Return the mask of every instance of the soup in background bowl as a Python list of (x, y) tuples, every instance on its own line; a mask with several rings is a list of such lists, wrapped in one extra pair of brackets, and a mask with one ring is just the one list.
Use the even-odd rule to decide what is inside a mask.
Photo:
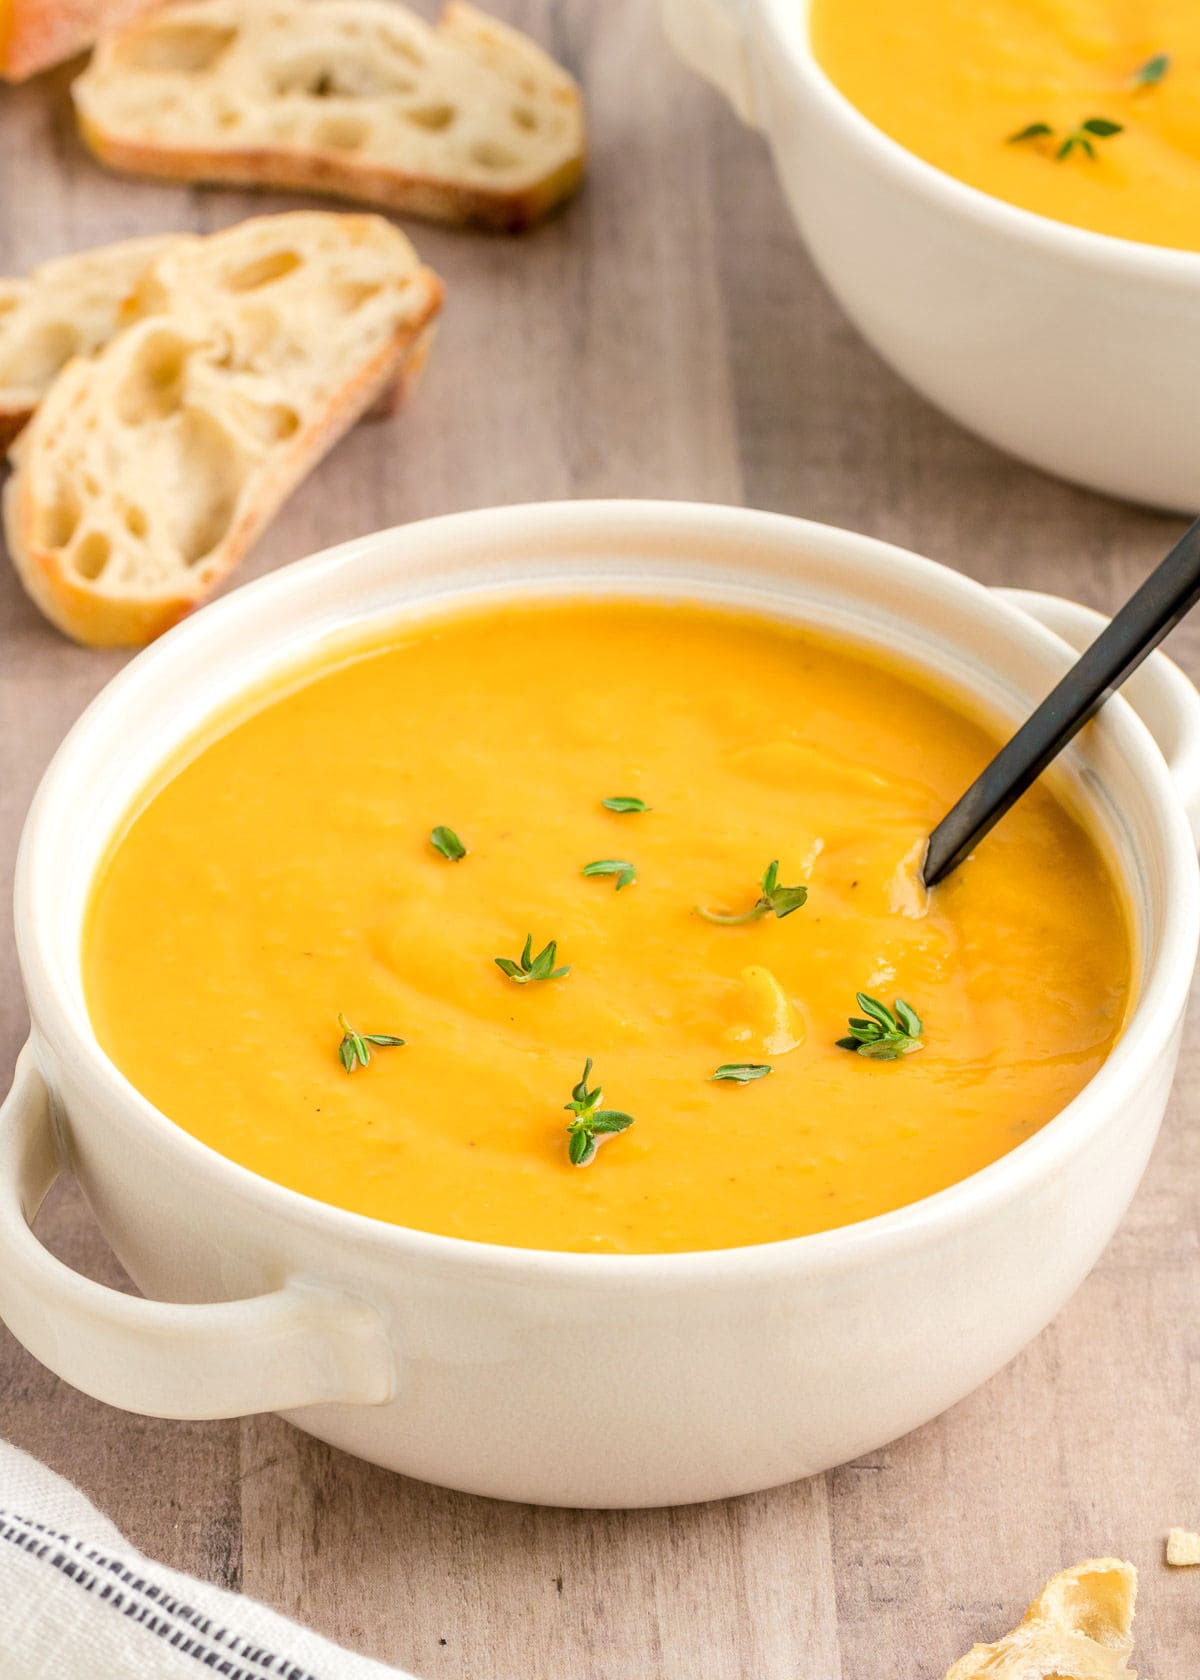
[[(111, 1404), (160, 1416), (202, 1418), (275, 1410), (323, 1440), (394, 1470), (476, 1493), (569, 1506), (666, 1505), (764, 1488), (857, 1456), (932, 1417), (998, 1369), (1057, 1312), (1104, 1248), (1143, 1172), (1168, 1097), (1200, 918), (1192, 819), (1200, 815), (1200, 696), (1159, 653), (1126, 686), (1153, 735), (1124, 700), (1111, 701), (1061, 759), (1056, 801), (1040, 794), (978, 848), (980, 899), (965, 870), (923, 922), (891, 904), (897, 858), (999, 733), (1028, 712), (1097, 630), (1097, 616), (1067, 602), (998, 592), (879, 542), (788, 518), (704, 505), (574, 502), (455, 516), (368, 538), (235, 591), (138, 656), (82, 717), (47, 771), (26, 824), (17, 871), (14, 926), (33, 1030), (0, 1116), (0, 1317), (58, 1376)], [(208, 1017), (194, 1078), (265, 1089), (258, 1134), (245, 1107), (169, 1118), (107, 1053), (100, 1036), (138, 1014), (132, 993), (90, 994), (85, 960), (138, 824), (258, 730), (281, 730), (274, 749), (211, 782), (182, 825), (253, 836), (243, 888), (288, 917), (267, 923), (220, 900), (221, 851), (175, 835), (193, 865), (157, 918), (190, 930), (181, 951), (231, 950), (193, 962), (187, 982)], [(722, 1196), (706, 1196), (741, 1245), (679, 1252), (591, 1252), (597, 1230), (619, 1243), (623, 1188), (642, 1178), (662, 1232), (672, 1183), (699, 1210), (688, 1175), (760, 1150), (764, 1116), (801, 1134), (820, 1119), (801, 1097), (811, 1077), (877, 1130), (889, 1172), (859, 1154), (870, 1194), (921, 1165), (917, 1088), (937, 1107), (937, 1068), (963, 1085), (935, 1123), (941, 1173), (949, 1172), (949, 1107), (962, 1099), (963, 1147), (1000, 1151), (987, 1165), (905, 1206), (806, 1235), (745, 1243)], [(1028, 940), (1033, 892), (1010, 891), (1012, 822), (1035, 848), (1060, 839), (1076, 879), (1099, 894), (1097, 932), (1129, 966), (1127, 993), (1081, 999), (1099, 957), (1078, 949), (1046, 1011), (1048, 1030), (1100, 1061), (1090, 1079), (1064, 1061), (1053, 1074), (1082, 1088), (1021, 1141), (1028, 1116), (989, 1093), (1026, 1073), (1001, 1046), (1009, 1072), (976, 1082), (955, 1033), (993, 996), (1001, 1023), (1025, 1006), (985, 980), (973, 1000), (937, 947), (984, 929), (971, 963), (996, 962), (995, 918)], [(335, 1206), (333, 1142), (383, 1132), (381, 1181), (396, 1194), (399, 1142), (429, 1165), (485, 1150), (471, 1221), (483, 1228), (481, 1185), (500, 1159), (522, 1186), (525, 1240), (546, 1209), (592, 1209), (577, 1251), (450, 1236)], [(546, 691), (532, 761), (577, 726), (558, 789), (532, 792), (531, 815), (457, 748), (453, 691), (414, 681), (434, 624), (465, 653), (455, 684), (511, 703), (483, 629), (498, 613), (506, 624), (555, 621), (553, 639), (525, 637), (525, 662)], [(82, 1279), (40, 1245), (29, 1221), (62, 1170), (71, 1170), (142, 1299)], [(843, 744), (826, 762), (824, 837), (839, 784), (882, 791), (878, 823), (845, 827), (872, 873), (848, 874), (832, 843), (814, 857), (790, 849), (815, 830), (795, 764), (826, 728)], [(882, 1063), (838, 1046), (882, 942), (897, 959), (875, 993), (889, 1008), (911, 992), (923, 1048)], [(413, 704), (331, 731), (321, 696), (408, 668)], [(578, 1168), (569, 1157), (583, 1053), (595, 1106), (634, 1116)], [(648, 696), (639, 729), (613, 728), (589, 639), (562, 633), (586, 614), (600, 642), (647, 655), (607, 661), (624, 705)], [(497, 1081), (438, 1103), (450, 1043), (473, 1068), (485, 1043), (502, 1064)], [(244, 805), (278, 811), (270, 782), (280, 771), (312, 822), (246, 825)], [(278, 1183), (221, 1151), (278, 1128)], [(569, 976), (521, 983), (494, 966), (498, 955), (522, 971), (526, 933), (533, 967), (552, 938)], [(900, 715), (949, 725), (947, 761), (900, 729)], [(672, 664), (675, 627), (684, 648), (736, 643), (698, 675)], [(375, 1046), (346, 1072), (338, 1013), (352, 1030), (407, 1041)], [(1092, 914), (1051, 889), (1048, 927), (1070, 930)], [(763, 1060), (773, 1072), (744, 1084), (710, 1081), (718, 1065)], [(780, 1143), (785, 1180), (816, 1155), (814, 1134)], [(752, 914), (777, 857), (771, 913), (723, 926), (693, 913)], [(788, 1004), (780, 1025), (745, 970), (773, 974)], [(325, 873), (290, 874), (316, 835), (329, 848)], [(453, 828), (467, 851), (458, 862), (429, 845), (433, 827)], [(503, 748), (515, 765), (527, 716), (509, 712)], [(223, 1007), (232, 976), (271, 1004)], [(637, 880), (578, 872), (587, 862), (632, 863)], [(1046, 1071), (1056, 1060), (1037, 1023), (1021, 1026)], [(624, 936), (638, 928), (655, 965), (641, 974)], [(198, 930), (188, 904), (197, 880), (215, 927)], [(362, 891), (336, 858), (356, 833)], [(766, 670), (731, 691), (724, 658)], [(403, 780), (416, 740), (430, 789)], [(188, 1080), (170, 1050), (164, 1068), (181, 1099)], [(605, 810), (609, 797), (643, 798), (647, 812)], [(132, 952), (142, 962), (165, 938), (150, 928)], [(734, 743), (711, 783), (705, 753)], [(301, 744), (281, 725), (310, 707)], [(704, 1147), (689, 1154), (687, 1104)], [(736, 803), (697, 796), (737, 786)]]
[[(95, 887), (84, 948), (84, 978), (96, 1036), (116, 1065), (164, 1114), (236, 1162), (306, 1195), (401, 1225), (489, 1243), (606, 1254), (706, 1250), (800, 1236), (886, 1212), (948, 1187), (1030, 1136), (1080, 1091), (1108, 1054), (1126, 1012), (1132, 970), (1123, 906), (1096, 842), (1046, 785), (1038, 785), (968, 863), (929, 895), (919, 882), (925, 835), (997, 749), (997, 736), (914, 675), (856, 648), (772, 620), (679, 602), (575, 598), (517, 603), (425, 619), (291, 673), (188, 749), (126, 822)], [(606, 1110), (633, 1117), (577, 1170), (570, 1156), (571, 1095), (589, 1058)], [(861, 994), (914, 1009), (921, 1028), (844, 1043)], [(405, 1041), (366, 1047), (367, 1061), (338, 1056), (347, 1030)], [(767, 904), (760, 879), (775, 862), (780, 886)]]
[(1152, 245), (1200, 251), (1200, 9), (1190, 0), (910, 0), (812, 0), (811, 37), (818, 61), (840, 91), (877, 126), (911, 152), (989, 194), (1056, 220)]

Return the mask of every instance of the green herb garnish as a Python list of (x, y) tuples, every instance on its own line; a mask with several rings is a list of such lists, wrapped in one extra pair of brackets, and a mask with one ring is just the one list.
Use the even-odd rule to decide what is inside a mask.
[(650, 809), (642, 799), (630, 796), (611, 796), (601, 801), (603, 807), (609, 811), (621, 814), (628, 813), (642, 813)]
[(1124, 131), (1124, 125), (1102, 117), (1092, 117), (1084, 121), (1068, 133), (1055, 154), (1058, 161), (1066, 159), (1077, 146), (1091, 158), (1095, 159), (1096, 153), (1091, 137), (1108, 138), (1118, 135)]
[(806, 904), (808, 890), (806, 886), (785, 887), (778, 884), (778, 860), (773, 860), (768, 866), (760, 882), (760, 896), (754, 905), (745, 913), (730, 915), (710, 910), (702, 906), (696, 906), (698, 914), (711, 923), (726, 925), (739, 925), (751, 922), (772, 913), (781, 920)]
[(850, 1035), (836, 1041), (838, 1046), (869, 1059), (894, 1060), (922, 1049), (923, 1023), (911, 1006), (897, 996), (893, 1012), (877, 999), (861, 992), (856, 994), (856, 1000), (864, 1016), (849, 1018)]
[(614, 860), (610, 859), (591, 862), (582, 868), (583, 877), (617, 876), (616, 892), (637, 880), (635, 866), (627, 860)]
[(710, 1081), (727, 1081), (739, 1084), (744, 1084), (764, 1078), (773, 1071), (770, 1064), (742, 1063), (740, 1064), (725, 1064), (717, 1068), (710, 1077)]
[(372, 1059), (369, 1046), (382, 1047), (399, 1047), (405, 1045), (405, 1039), (395, 1036), (379, 1034), (361, 1034), (349, 1026), (343, 1013), (339, 1013), (337, 1019), (343, 1035), (337, 1051), (342, 1065), (347, 1074), (353, 1073), (356, 1066), (367, 1067)]
[(1161, 82), (1169, 70), (1171, 63), (1170, 56), (1164, 52), (1153, 56), (1140, 66), (1131, 79), (1131, 85), (1134, 89), (1147, 88), (1154, 86)]
[(466, 849), (455, 832), (447, 826), (440, 825), (433, 828), (430, 835), (431, 844), (446, 860), (457, 862), (467, 855)]
[[(1096, 157), (1094, 138), (1111, 138), (1124, 132), (1124, 125), (1102, 117), (1090, 117), (1066, 132), (1054, 154), (1057, 161), (1064, 161), (1077, 147), (1092, 159)], [(1007, 137), (1007, 144), (1018, 144), (1041, 138), (1051, 138), (1057, 131), (1046, 122), (1039, 121), (1031, 124)]]
[(572, 1090), (572, 1100), (563, 1107), (575, 1116), (567, 1128), (569, 1140), (568, 1151), (571, 1163), (579, 1168), (589, 1165), (595, 1156), (600, 1142), (604, 1137), (624, 1132), (634, 1123), (634, 1118), (627, 1113), (597, 1108), (603, 1094), (600, 1085), (589, 1091), (587, 1082), (594, 1064), (589, 1056), (586, 1061), (582, 1077)]
[(519, 984), (524, 984), (534, 981), (554, 980), (570, 973), (570, 966), (556, 967), (557, 943), (552, 939), (536, 956), (532, 956), (532, 934), (527, 936), (519, 962), (501, 957), (494, 958), (494, 962), (506, 977)]
[(1051, 136), (1054, 132), (1053, 128), (1047, 122), (1033, 122), (1022, 129), (1008, 136), (1006, 143), (1011, 144), (1018, 144), (1038, 138)]

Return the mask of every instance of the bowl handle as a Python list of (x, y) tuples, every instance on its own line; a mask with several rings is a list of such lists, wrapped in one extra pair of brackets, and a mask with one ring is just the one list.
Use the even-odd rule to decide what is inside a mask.
[(128, 1295), (80, 1276), (49, 1253), (34, 1235), (30, 1222), (61, 1169), (49, 1093), (28, 1043), (18, 1059), (12, 1090), (0, 1109), (0, 1317), (23, 1345), (58, 1377), (106, 1404), (147, 1415), (183, 1419), (218, 1419), (333, 1402), (377, 1405), (394, 1393), (394, 1363), (388, 1336), (375, 1308), (332, 1287), (291, 1278), (275, 1292), (244, 1300), (209, 1304), (172, 1304)]
[(663, 25), (669, 41), (685, 64), (723, 93), (743, 122), (757, 129), (762, 128), (750, 43), (743, 12), (744, 0), (661, 0)]
[[(1161, 652), (1154, 652), (1129, 679), (1121, 691), (1150, 732), (1163, 755), (1197, 841), (1200, 846), (1200, 694), (1181, 668)], [(994, 592), (1082, 652), (1108, 623), (1104, 615), (1079, 603), (1055, 596), (1021, 589), (997, 588)]]

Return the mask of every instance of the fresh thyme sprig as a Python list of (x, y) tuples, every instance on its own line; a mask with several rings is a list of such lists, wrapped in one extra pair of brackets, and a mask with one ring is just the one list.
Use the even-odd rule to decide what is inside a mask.
[(637, 880), (635, 866), (627, 860), (606, 859), (592, 862), (585, 865), (582, 870), (582, 875), (589, 878), (593, 877), (616, 876), (616, 892)]
[(739, 925), (751, 922), (770, 914), (782, 919), (802, 907), (807, 901), (808, 889), (804, 885), (789, 887), (778, 885), (779, 863), (774, 859), (768, 866), (760, 882), (760, 897), (747, 912), (732, 915), (710, 910), (703, 906), (696, 906), (697, 913), (708, 922), (723, 925)]
[(894, 1012), (877, 999), (861, 992), (856, 994), (856, 1000), (864, 1015), (849, 1018), (850, 1035), (836, 1041), (838, 1046), (869, 1059), (894, 1060), (920, 1050), (924, 1047), (922, 1039), (923, 1023), (912, 1007), (899, 997), (895, 999)]
[(710, 1082), (723, 1081), (744, 1084), (762, 1079), (772, 1073), (772, 1066), (768, 1064), (742, 1063), (740, 1064), (724, 1064), (716, 1069), (710, 1077)]
[(621, 1111), (598, 1109), (603, 1090), (599, 1085), (590, 1091), (587, 1084), (594, 1062), (588, 1057), (581, 1079), (573, 1088), (571, 1101), (564, 1105), (566, 1111), (573, 1113), (574, 1117), (567, 1127), (569, 1159), (574, 1166), (583, 1167), (591, 1163), (603, 1138), (626, 1131), (634, 1122), (634, 1117)]
[[(1124, 125), (1107, 118), (1096, 116), (1085, 119), (1064, 134), (1054, 154), (1056, 161), (1064, 161), (1078, 148), (1093, 160), (1097, 156), (1093, 140), (1113, 137), (1124, 132)], [(1057, 132), (1051, 125), (1043, 121), (1037, 121), (1008, 136), (1007, 144), (1019, 144), (1038, 139), (1055, 137)]]
[(554, 980), (570, 974), (569, 966), (555, 967), (557, 955), (557, 942), (552, 940), (534, 957), (532, 953), (532, 934), (527, 936), (519, 962), (498, 956), (493, 959), (496, 965), (506, 977), (518, 984), (526, 984), (532, 981)]
[(650, 808), (644, 801), (639, 798), (631, 796), (613, 796), (602, 799), (601, 803), (603, 807), (611, 812), (622, 814), (647, 812)]
[(467, 850), (453, 829), (443, 825), (433, 827), (430, 836), (431, 845), (448, 861), (457, 862), (467, 855)]
[(337, 1019), (343, 1033), (338, 1049), (338, 1055), (346, 1074), (352, 1073), (356, 1066), (367, 1067), (372, 1059), (369, 1046), (382, 1047), (401, 1047), (407, 1042), (402, 1038), (390, 1035), (376, 1034), (363, 1034), (350, 1027), (343, 1013), (339, 1013)]
[(1158, 53), (1142, 64), (1132, 76), (1130, 84), (1134, 90), (1153, 87), (1162, 81), (1171, 66), (1171, 57), (1166, 53)]

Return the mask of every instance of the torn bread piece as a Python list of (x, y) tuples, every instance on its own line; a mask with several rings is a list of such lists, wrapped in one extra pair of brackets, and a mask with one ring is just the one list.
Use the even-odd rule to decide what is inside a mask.
[(1088, 1560), (1051, 1578), (1016, 1629), (994, 1644), (978, 1645), (951, 1667), (944, 1680), (1135, 1680), (1134, 1672), (1127, 1667), (1133, 1644), (1131, 1631), (1135, 1607), (1136, 1569), (1124, 1561), (1109, 1558)]
[(1166, 1562), (1173, 1567), (1188, 1567), (1200, 1565), (1200, 1533), (1191, 1532), (1180, 1528), (1172, 1528), (1169, 1532), (1166, 1544)]
[(121, 26), (157, 0), (0, 0), (0, 77), (19, 81), (72, 57), (89, 47), (104, 30)]
[(48, 261), (23, 278), (0, 278), (0, 449), (5, 448), (28, 421), (58, 372), (75, 356), (92, 356), (111, 339), (122, 323), (122, 309), (138, 280), (154, 260), (163, 254), (178, 234), (133, 239)]
[(332, 193), (397, 212), (516, 231), (536, 221), (575, 190), (582, 175), (585, 148), (582, 100), (575, 81), (533, 41), (460, 0), (451, 0), (435, 28), (393, 0), (180, 0), (103, 39), (73, 91), (83, 139), (104, 163), (135, 173)]
[(93, 645), (143, 644), (154, 638), (202, 601), (233, 570), (286, 497), (345, 431), (395, 382), (424, 360), (442, 286), (397, 228), (375, 216), (303, 212), (251, 220), (213, 237), (179, 238), (143, 274), (130, 301), (131, 323), (92, 360), (74, 359), (61, 373), (12, 450), (14, 470), (5, 491), (4, 522), (9, 552), (28, 593), (53, 622), (75, 639)]

